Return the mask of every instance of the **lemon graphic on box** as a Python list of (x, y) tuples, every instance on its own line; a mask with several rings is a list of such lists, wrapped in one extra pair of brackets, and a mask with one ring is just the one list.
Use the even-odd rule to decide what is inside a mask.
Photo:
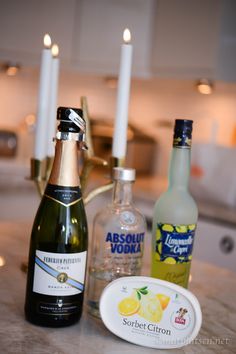
[(142, 297), (140, 301), (141, 305), (138, 314), (145, 319), (156, 323), (161, 321), (163, 313), (161, 305), (159, 300), (155, 295), (155, 294), (150, 291), (149, 291), (147, 295), (143, 296)]
[(168, 305), (170, 298), (163, 294), (155, 294), (149, 290), (147, 286), (133, 290), (132, 295), (121, 300), (118, 304), (118, 309), (119, 313), (123, 316), (131, 316), (136, 314), (151, 322), (157, 323), (161, 321), (163, 315), (163, 311)]
[(140, 301), (132, 297), (127, 297), (125, 298), (119, 302), (118, 306), (118, 310), (120, 314), (126, 316), (130, 316), (134, 314), (138, 311), (140, 307)]
[(163, 312), (160, 301), (157, 297), (152, 291), (148, 290), (148, 289), (147, 285), (145, 287), (133, 290), (132, 296), (133, 298), (139, 300), (140, 304), (140, 307), (138, 311), (138, 315), (149, 321), (154, 322), (156, 323), (161, 321), (163, 313)]
[(164, 294), (158, 294), (156, 295), (160, 302), (162, 309), (163, 310), (165, 310), (169, 303), (170, 299), (170, 297)]

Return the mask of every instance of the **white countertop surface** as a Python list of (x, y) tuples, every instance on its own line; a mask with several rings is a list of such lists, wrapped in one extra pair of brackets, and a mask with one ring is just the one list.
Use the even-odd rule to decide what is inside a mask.
[[(26, 274), (20, 269), (22, 261), (27, 259), (28, 247), (31, 228), (31, 224), (7, 222), (0, 222), (0, 256), (6, 260), (6, 264), (0, 268), (0, 333), (1, 353), (34, 354), (73, 354), (77, 353), (96, 354), (120, 354), (175, 353), (197, 354), (202, 353), (207, 354), (218, 353), (222, 354), (235, 353), (236, 349), (235, 337), (236, 309), (235, 295), (236, 289), (236, 279), (235, 274), (222, 268), (218, 268), (201, 262), (193, 261), (192, 270), (192, 281), (189, 288), (198, 297), (203, 313), (203, 323), (199, 335), (194, 343), (180, 349), (168, 350), (157, 350), (145, 348), (128, 343), (110, 333), (104, 326), (101, 321), (87, 314), (85, 305), (82, 317), (79, 323), (71, 327), (55, 329), (38, 327), (27, 322), (24, 317), (24, 300), (26, 280)], [(143, 274), (149, 275), (149, 258), (146, 258)]]

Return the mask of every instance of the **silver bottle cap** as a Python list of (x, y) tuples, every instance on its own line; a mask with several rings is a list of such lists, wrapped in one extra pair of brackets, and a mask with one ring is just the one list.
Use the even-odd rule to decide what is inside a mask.
[(135, 181), (136, 173), (135, 169), (127, 168), (118, 167), (114, 167), (113, 170), (113, 180), (131, 181)]

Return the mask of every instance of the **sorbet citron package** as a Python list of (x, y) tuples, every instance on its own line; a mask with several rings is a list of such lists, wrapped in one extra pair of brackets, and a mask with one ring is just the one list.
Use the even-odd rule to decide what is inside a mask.
[(100, 301), (100, 311), (101, 317), (106, 327), (114, 334), (130, 342), (144, 346), (155, 348), (177, 348), (191, 343), (197, 335), (201, 326), (202, 317), (199, 303), (195, 296), (189, 291), (175, 284), (169, 282), (148, 277), (134, 276), (136, 277), (125, 277), (115, 280), (106, 287), (103, 292)]

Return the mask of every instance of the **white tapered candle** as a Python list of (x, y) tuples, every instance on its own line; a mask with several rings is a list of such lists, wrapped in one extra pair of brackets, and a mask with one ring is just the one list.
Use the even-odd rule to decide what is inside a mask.
[(118, 83), (117, 104), (114, 128), (113, 141), (112, 152), (112, 156), (118, 158), (124, 158), (126, 154), (127, 142), (128, 111), (129, 106), (130, 86), (131, 77), (132, 57), (132, 46), (130, 43), (131, 39), (131, 35), (129, 29), (125, 29), (123, 34), (124, 44), (122, 44), (121, 48), (120, 67)]
[(55, 137), (56, 127), (56, 113), (57, 109), (58, 89), (59, 67), (59, 48), (57, 44), (52, 45), (52, 56), (51, 77), (50, 87), (49, 102), (49, 113), (48, 117), (47, 138), (47, 156), (49, 157), (53, 157), (55, 152), (55, 146), (54, 148), (53, 138)]
[(51, 74), (50, 76), (52, 59), (51, 50), (51, 39), (49, 35), (45, 33), (44, 40), (44, 48), (42, 51), (40, 71), (39, 89), (38, 96), (38, 104), (36, 122), (35, 142), (34, 151), (34, 158), (40, 160), (44, 159), (46, 156), (46, 145), (47, 135), (46, 133), (47, 129), (48, 111), (49, 105), (48, 107), (49, 98), (50, 82)]

